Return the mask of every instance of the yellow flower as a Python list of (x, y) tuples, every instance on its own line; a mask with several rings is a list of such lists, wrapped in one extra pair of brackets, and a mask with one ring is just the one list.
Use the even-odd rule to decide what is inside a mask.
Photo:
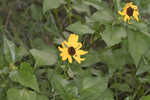
[(82, 43), (78, 42), (78, 35), (72, 34), (70, 34), (68, 41), (64, 41), (62, 44), (62, 48), (60, 47), (58, 47), (59, 51), (61, 51), (60, 56), (61, 56), (63, 61), (67, 60), (68, 58), (69, 63), (72, 63), (72, 56), (78, 63), (82, 63), (80, 62), (85, 60), (85, 58), (80, 58), (80, 55), (83, 55), (88, 53), (88, 51), (81, 50), (80, 48), (82, 47)]
[(123, 9), (122, 13), (121, 11), (118, 11), (119, 14), (123, 16), (124, 16), (124, 21), (125, 23), (128, 19), (128, 23), (131, 24), (129, 21), (132, 19), (136, 19), (137, 23), (139, 20), (138, 15), (139, 17), (139, 12), (137, 6), (132, 4), (132, 2), (128, 3), (127, 3)]

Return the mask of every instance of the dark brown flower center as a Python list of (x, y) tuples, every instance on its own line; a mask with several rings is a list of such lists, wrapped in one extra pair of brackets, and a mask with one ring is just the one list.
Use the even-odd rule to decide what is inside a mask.
[(75, 49), (73, 47), (69, 47), (68, 49), (68, 53), (72, 56), (76, 53)]
[(129, 17), (133, 15), (133, 10), (134, 12), (133, 8), (129, 7), (129, 9), (128, 7), (126, 12)]

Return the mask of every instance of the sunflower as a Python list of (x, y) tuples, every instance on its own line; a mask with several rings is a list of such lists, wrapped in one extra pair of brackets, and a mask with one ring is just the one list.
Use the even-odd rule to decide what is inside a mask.
[(129, 21), (132, 19), (136, 19), (137, 23), (139, 20), (138, 15), (139, 17), (139, 12), (137, 7), (135, 4), (134, 6), (132, 2), (128, 3), (127, 3), (123, 9), (122, 13), (121, 11), (118, 11), (119, 14), (123, 16), (124, 16), (124, 22), (126, 22), (128, 20), (129, 25), (131, 23)]
[(82, 63), (80, 62), (85, 60), (85, 58), (80, 58), (80, 55), (84, 55), (88, 53), (88, 51), (81, 50), (80, 48), (82, 47), (82, 43), (78, 42), (78, 35), (72, 34), (71, 33), (68, 39), (68, 41), (66, 41), (62, 42), (62, 48), (60, 47), (58, 47), (59, 51), (61, 51), (60, 56), (61, 56), (63, 61), (67, 60), (68, 58), (69, 63), (72, 63), (72, 56), (78, 63)]

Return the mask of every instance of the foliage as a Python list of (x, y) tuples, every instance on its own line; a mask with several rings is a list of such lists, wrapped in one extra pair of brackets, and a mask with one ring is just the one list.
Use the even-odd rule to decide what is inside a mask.
[[(150, 22), (150, 0), (1, 0), (0, 3), (0, 53), (0, 100), (150, 100)], [(88, 54), (84, 55), (85, 60), (80, 64), (74, 61), (71, 64), (66, 61), (62, 61), (58, 48), (64, 40), (68, 39), (70, 33), (79, 34), (79, 40), (82, 44), (84, 50), (88, 51)], [(132, 20), (130, 24), (124, 22), (123, 17), (118, 14), (118, 11), (121, 11), (125, 4), (130, 1), (139, 8), (139, 22)]]

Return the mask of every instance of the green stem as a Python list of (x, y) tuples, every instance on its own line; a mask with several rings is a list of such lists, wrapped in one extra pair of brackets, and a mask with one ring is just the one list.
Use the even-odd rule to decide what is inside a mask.
[(71, 0), (67, 0), (67, 8), (64, 4), (64, 8), (68, 11), (68, 15), (67, 16), (70, 24), (72, 24), (72, 17), (71, 19), (72, 15), (71, 17), (72, 13), (71, 15), (72, 11), (71, 4)]
[(53, 12), (55, 14), (56, 20), (58, 25), (61, 30), (63, 29), (63, 27), (60, 20), (57, 10), (58, 9), (54, 9)]

